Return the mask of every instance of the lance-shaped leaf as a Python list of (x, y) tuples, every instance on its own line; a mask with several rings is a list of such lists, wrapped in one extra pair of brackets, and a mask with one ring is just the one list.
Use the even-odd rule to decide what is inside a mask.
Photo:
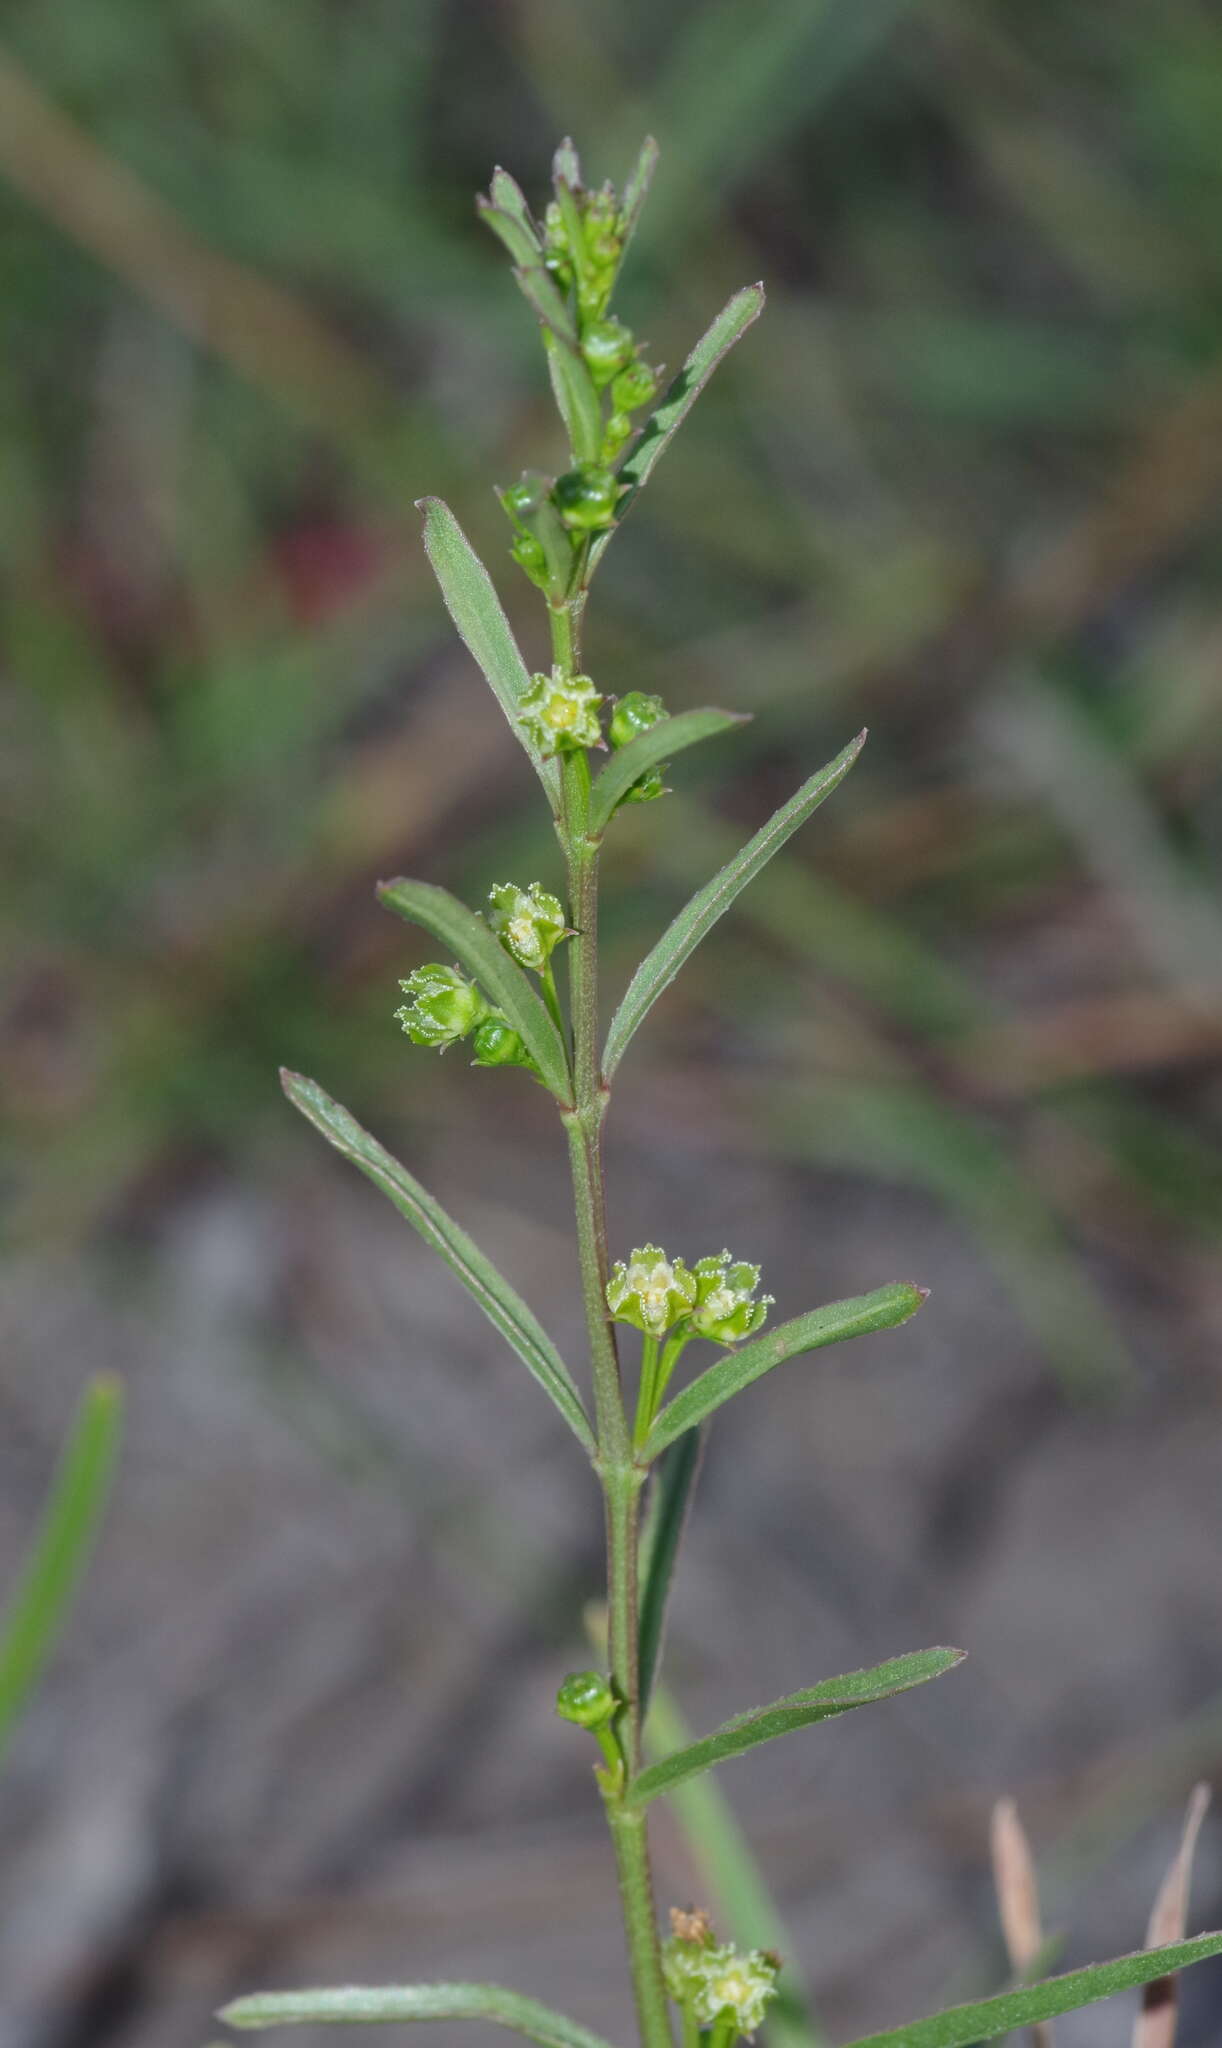
[(532, 1311), (464, 1231), (397, 1159), (316, 1083), (305, 1077), (282, 1069), (280, 1081), (289, 1100), (337, 1150), (372, 1181), (450, 1267), (548, 1395), (589, 1454), (594, 1454), (594, 1437), (579, 1394), (559, 1354)]
[(966, 1653), (958, 1649), (940, 1646), (892, 1659), (878, 1666), (833, 1678), (733, 1718), (708, 1736), (640, 1772), (628, 1787), (628, 1800), (638, 1808), (697, 1774), (774, 1738), (899, 1693), (938, 1677), (961, 1662)]
[(33, 1544), (18, 1582), (0, 1622), (0, 1757), (4, 1753), (14, 1724), (46, 1664), (65, 1623), (104, 1507), (119, 1442), (122, 1396), (120, 1383), (109, 1374), (96, 1376), (83, 1395), (56, 1470)]
[[(621, 483), (629, 487), (617, 510), (617, 521), (621, 521), (721, 360), (763, 310), (765, 298), (762, 284), (745, 287), (733, 296), (692, 351), (671, 384), (618, 472)], [(612, 535), (609, 530), (593, 542), (589, 565), (591, 574)]]
[(564, 298), (548, 270), (541, 263), (515, 268), (514, 275), (517, 283), (545, 326), (571, 348), (576, 349), (578, 342), (577, 331)]
[(532, 225), (515, 211), (507, 211), (480, 196), (476, 202), (478, 215), (499, 238), (512, 257), (515, 267), (531, 269), (538, 266), (541, 256), (539, 245)]
[(568, 1101), (571, 1091), (568, 1061), (563, 1041), (540, 996), (523, 971), (501, 945), (486, 923), (447, 891), (435, 885), (398, 878), (377, 885), (378, 899), (396, 914), (430, 932), (461, 962), (490, 1000), (505, 1013), (537, 1065), (544, 1082), (561, 1101)]
[(789, 1321), (716, 1360), (674, 1398), (659, 1414), (646, 1440), (642, 1455), (648, 1460), (756, 1380), (794, 1356), (858, 1336), (897, 1327), (917, 1312), (928, 1292), (912, 1283), (895, 1283), (861, 1296), (828, 1304)]
[(238, 2029), (261, 2029), (293, 2024), (364, 2023), (406, 2023), (434, 2020), (484, 2020), (509, 2028), (549, 2048), (608, 2048), (604, 2040), (577, 2022), (527, 1997), (491, 1984), (440, 1983), (392, 1987), (350, 1987), (252, 1995), (233, 2002), (216, 2016)]
[(656, 167), (659, 155), (658, 144), (652, 136), (646, 136), (633, 169), (623, 190), (621, 213), (623, 227), (622, 244), (625, 253), (635, 231)]
[(544, 340), (553, 392), (568, 434), (573, 454), (578, 464), (596, 464), (599, 458), (603, 428), (600, 402), (587, 366), (581, 355), (545, 329)]
[[(1190, 1796), (1179, 1846), (1161, 1885), (1147, 1926), (1147, 1943), (1152, 1947), (1183, 1939), (1186, 1927), (1192, 1870), (1198, 1833), (1211, 1799), (1209, 1785), (1199, 1782)], [(1177, 2029), (1178, 2007), (1178, 1983), (1173, 1973), (1148, 1982), (1133, 2032), (1133, 2048), (1173, 2048)]]
[(571, 137), (565, 137), (554, 152), (552, 167), (553, 181), (562, 181), (572, 188), (581, 187), (582, 176), (579, 156)]
[(418, 500), (418, 507), (424, 514), (424, 545), (452, 620), (500, 704), (516, 736), (530, 758), (548, 794), (554, 810), (558, 810), (560, 781), (557, 762), (545, 759), (521, 723), (518, 707), (531, 679), (488, 573), (474, 552), (448, 506), (436, 497)]
[(964, 2048), (1020, 2028), (1033, 2026), (1125, 1990), (1139, 1987), (1222, 1952), (1222, 1932), (1211, 1932), (1195, 1939), (1138, 1952), (943, 2012), (847, 2043), (847, 2048)]
[(713, 708), (702, 708), (664, 718), (614, 752), (592, 785), (587, 836), (593, 839), (600, 837), (620, 801), (638, 778), (679, 752), (703, 740), (720, 735), (749, 720), (750, 714), (728, 712)]
[(532, 245), (537, 257), (542, 255), (542, 245), (537, 227), (524, 194), (515, 179), (498, 165), (493, 172), (490, 187), (490, 198), (492, 205), (505, 215), (513, 219)]
[(630, 1041), (659, 995), (665, 990), (697, 946), (749, 882), (836, 787), (852, 767), (866, 741), (864, 730), (828, 765), (816, 773), (686, 905), (639, 966), (611, 1022), (603, 1057), (604, 1076), (610, 1079)]
[(660, 1660), (671, 1581), (702, 1458), (705, 1434), (693, 1429), (679, 1438), (662, 1458), (651, 1480), (651, 1496), (641, 1544), (638, 1646), (640, 1714), (645, 1717)]

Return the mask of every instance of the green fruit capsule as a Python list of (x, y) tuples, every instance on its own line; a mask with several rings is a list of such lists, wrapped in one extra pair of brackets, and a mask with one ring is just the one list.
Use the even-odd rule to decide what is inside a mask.
[(611, 392), (612, 402), (617, 410), (631, 412), (651, 402), (657, 394), (657, 376), (648, 364), (638, 360), (628, 364), (615, 377)]
[(593, 466), (565, 473), (556, 481), (552, 496), (564, 525), (573, 532), (592, 532), (613, 526), (619, 491), (617, 480), (610, 470)]
[(472, 1064), (485, 1067), (520, 1066), (536, 1072), (534, 1063), (516, 1030), (502, 1016), (492, 1015), (476, 1029), (472, 1039), (474, 1058)]
[(617, 749), (623, 747), (640, 734), (650, 729), (668, 715), (661, 696), (633, 690), (617, 700), (609, 725), (608, 736), (612, 747)]
[(618, 376), (632, 359), (634, 342), (631, 331), (617, 318), (610, 317), (590, 323), (581, 336), (581, 351), (596, 386), (602, 388)]
[(561, 1685), (556, 1696), (556, 1712), (561, 1717), (593, 1732), (606, 1726), (616, 1713), (618, 1704), (607, 1679), (595, 1670), (570, 1674)]

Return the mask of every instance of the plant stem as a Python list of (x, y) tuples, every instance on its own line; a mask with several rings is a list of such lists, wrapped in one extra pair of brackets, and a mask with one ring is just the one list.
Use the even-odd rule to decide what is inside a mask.
[[(600, 1136), (609, 1094), (600, 1069), (598, 997), (598, 845), (587, 837), (590, 771), (584, 751), (563, 757), (560, 831), (568, 868), (569, 912), (575, 931), (568, 954), (573, 1038), (574, 1103), (562, 1113), (569, 1144), (582, 1290), (590, 1346), (598, 1441), (597, 1469), (604, 1493), (607, 1549), (609, 1649), (612, 1685), (622, 1704), (618, 1729), (628, 1777), (639, 1767), (641, 1743), (638, 1673), (638, 1596), (639, 1503), (645, 1472), (634, 1460), (622, 1390), (614, 1329), (604, 1297), (609, 1270)], [(643, 2048), (673, 2048), (669, 2011), (663, 1980), (645, 1816), (625, 1805), (623, 1783), (603, 1789), (616, 1860), (628, 1953)], [(550, 609), (554, 658), (565, 673), (573, 673), (578, 660), (582, 597), (564, 610)]]
[(658, 1365), (658, 1339), (646, 1335), (642, 1342), (639, 1388), (633, 1435), (634, 1446), (638, 1448), (644, 1443), (654, 1416), (657, 1401), (656, 1384)]

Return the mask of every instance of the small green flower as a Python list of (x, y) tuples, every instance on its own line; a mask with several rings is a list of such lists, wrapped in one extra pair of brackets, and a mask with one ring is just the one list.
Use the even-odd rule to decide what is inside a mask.
[(454, 968), (438, 964), (429, 964), (418, 968), (406, 979), (400, 981), (400, 989), (412, 1000), (395, 1011), (394, 1015), (413, 1043), (442, 1049), (476, 1029), (490, 1015), (490, 1007), (476, 986)]
[(564, 526), (574, 533), (583, 534), (604, 530), (614, 525), (620, 487), (611, 469), (591, 465), (564, 473), (556, 481), (552, 495)]
[(595, 1670), (570, 1674), (563, 1682), (557, 1693), (555, 1708), (560, 1717), (593, 1731), (606, 1726), (618, 1711), (618, 1703), (607, 1679)]
[(727, 1945), (700, 1952), (700, 1983), (691, 2002), (696, 2019), (701, 2025), (711, 2025), (720, 2017), (732, 2015), (739, 2035), (752, 2035), (762, 2022), (769, 2004), (775, 1998), (779, 1962), (775, 1957), (759, 1950), (744, 1952)]
[(517, 1031), (499, 1011), (493, 1011), (475, 1029), (472, 1044), (474, 1056), (472, 1064), (485, 1067), (520, 1066), (537, 1075), (539, 1070)]
[(567, 676), (555, 666), (550, 675), (535, 673), (520, 705), (522, 723), (535, 741), (548, 754), (602, 745), (602, 734), (597, 715), (602, 699), (588, 675)]
[(502, 944), (519, 965), (541, 973), (557, 944), (569, 934), (562, 905), (557, 898), (535, 883), (524, 890), (511, 883), (494, 885), (489, 894), (491, 909), (488, 921)]
[(760, 1279), (760, 1267), (746, 1262), (733, 1262), (727, 1249), (720, 1254), (708, 1256), (696, 1262), (693, 1270), (697, 1284), (696, 1304), (691, 1317), (691, 1332), (719, 1344), (734, 1344), (761, 1329), (774, 1298), (770, 1295), (755, 1298)]
[(606, 1289), (606, 1298), (614, 1320), (625, 1321), (655, 1339), (690, 1312), (696, 1301), (697, 1281), (681, 1260), (669, 1261), (659, 1246), (647, 1245), (634, 1250), (627, 1265), (617, 1261)]

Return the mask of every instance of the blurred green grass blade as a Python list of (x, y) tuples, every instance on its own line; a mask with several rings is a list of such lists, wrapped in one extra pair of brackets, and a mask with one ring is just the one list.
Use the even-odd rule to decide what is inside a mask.
[(313, 1080), (283, 1069), (280, 1082), (288, 1099), (329, 1142), (376, 1185), (454, 1272), (554, 1403), (587, 1452), (594, 1454), (594, 1439), (579, 1393), (557, 1350), (532, 1311), (493, 1264), (408, 1170)]
[(703, 1455), (704, 1437), (700, 1428), (683, 1433), (668, 1449), (655, 1469), (641, 1547), (638, 1646), (640, 1715), (646, 1714), (660, 1661), (671, 1582)]
[(523, 971), (501, 945), (486, 923), (444, 888), (399, 877), (377, 885), (378, 900), (398, 916), (425, 929), (453, 953), (491, 1001), (505, 1013), (535, 1061), (546, 1086), (563, 1102), (570, 1100), (571, 1088), (567, 1052), (543, 1001)]
[[(785, 1957), (776, 2000), (769, 2008), (763, 2029), (766, 2048), (824, 2048), (824, 2040), (811, 2012), (808, 1991), (795, 1957), (796, 1945), (777, 1909), (759, 1865), (717, 1778), (703, 1773), (672, 1788), (672, 1811), (686, 1840), (703, 1891), (719, 1924), (734, 1931), (735, 1940), (745, 1948), (771, 1949)], [(655, 1684), (645, 1736), (649, 1758), (688, 1747), (693, 1738), (667, 1686)]]
[[(758, 283), (736, 292), (688, 357), (646, 425), (643, 434), (618, 471), (620, 482), (630, 488), (619, 504), (617, 522), (621, 522), (723, 357), (764, 309), (764, 287)], [(615, 530), (611, 529), (596, 539), (590, 552), (589, 573), (593, 573)]]
[(916, 1313), (926, 1297), (925, 1291), (911, 1283), (895, 1283), (865, 1294), (820, 1307), (780, 1325), (769, 1333), (718, 1359), (677, 1395), (659, 1414), (644, 1444), (644, 1455), (649, 1459), (755, 1381), (794, 1356), (859, 1336), (898, 1327)]
[(216, 2017), (238, 2029), (260, 2029), (292, 2024), (365, 2023), (405, 2023), (434, 2020), (484, 2020), (516, 2031), (548, 2048), (609, 2048), (603, 2039), (578, 2023), (530, 1998), (490, 1984), (441, 1983), (391, 1987), (355, 1987), (260, 1994), (239, 1999), (221, 2010)]
[(965, 1653), (953, 1647), (938, 1646), (885, 1661), (881, 1665), (830, 1679), (733, 1718), (708, 1736), (642, 1771), (629, 1785), (627, 1796), (630, 1803), (639, 1808), (689, 1778), (734, 1757), (759, 1744), (913, 1688), (945, 1673), (963, 1660)]
[(622, 798), (638, 778), (679, 752), (708, 738), (716, 737), (746, 722), (750, 714), (728, 712), (712, 708), (703, 708), (667, 717), (614, 752), (594, 782), (591, 794), (588, 834), (592, 837), (601, 836)]
[(105, 1503), (120, 1437), (123, 1398), (120, 1382), (111, 1375), (98, 1375), (85, 1390), (61, 1455), (32, 1549), (0, 1624), (0, 1760), (4, 1756), (15, 1724), (64, 1627)]
[(601, 452), (602, 422), (600, 402), (588, 370), (581, 355), (557, 339), (554, 333), (545, 328), (544, 341), (551, 383), (557, 406), (567, 430), (573, 455), (578, 464), (597, 464)]
[(637, 1028), (696, 947), (748, 883), (834, 789), (853, 766), (866, 740), (864, 730), (829, 764), (806, 781), (787, 805), (782, 806), (725, 867), (689, 901), (640, 965), (612, 1019), (603, 1059), (604, 1076), (610, 1079)]
[(848, 2043), (846, 2048), (971, 2048), (974, 2043), (1054, 2018), (1127, 1989), (1136, 1988), (1222, 1952), (1222, 1932), (1213, 1932), (1191, 1940), (1135, 1953), (941, 2013)]
[(497, 698), (519, 743), (523, 746), (547, 792), (555, 813), (559, 804), (559, 773), (555, 760), (546, 760), (524, 729), (518, 714), (521, 699), (531, 679), (489, 574), (472, 549), (453, 514), (441, 499), (425, 498), (417, 502), (424, 515), (424, 546), (454, 625)]
[(659, 146), (652, 136), (646, 136), (633, 169), (624, 187), (622, 195), (623, 246), (625, 253), (633, 236), (655, 172), (659, 155)]

